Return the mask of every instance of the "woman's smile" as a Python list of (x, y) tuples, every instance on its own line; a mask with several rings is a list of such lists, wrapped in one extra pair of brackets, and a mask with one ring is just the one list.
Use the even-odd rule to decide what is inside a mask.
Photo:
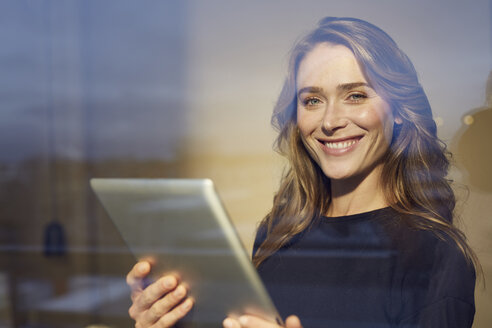
[(324, 152), (330, 155), (334, 155), (335, 156), (343, 154), (355, 148), (361, 137), (350, 137), (346, 138), (340, 138), (336, 140), (318, 140), (321, 145)]

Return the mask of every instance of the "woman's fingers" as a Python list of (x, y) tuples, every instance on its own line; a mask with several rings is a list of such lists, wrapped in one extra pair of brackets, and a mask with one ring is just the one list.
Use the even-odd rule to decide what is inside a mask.
[(126, 277), (126, 281), (127, 285), (131, 288), (131, 296), (133, 301), (142, 291), (143, 289), (143, 280), (149, 273), (151, 269), (150, 263), (146, 261), (141, 261), (136, 264), (133, 267)]
[(241, 326), (239, 322), (235, 319), (228, 317), (223, 321), (223, 327), (226, 328), (241, 328)]
[(177, 278), (171, 275), (169, 275), (161, 278), (155, 282), (146, 287), (143, 291), (140, 292), (138, 296), (133, 299), (133, 303), (130, 309), (131, 312), (137, 313), (145, 311), (150, 308), (165, 295), (168, 299), (174, 299), (170, 292), (174, 290), (177, 286), (178, 282)]
[[(281, 327), (274, 323), (260, 318), (255, 316), (247, 315), (242, 315), (238, 320), (231, 318), (226, 318), (223, 322), (223, 328), (252, 328), (254, 327), (259, 328), (277, 328)], [(287, 318), (285, 328), (302, 328), (301, 322), (297, 316), (292, 315)]]
[(129, 286), (131, 286), (135, 284), (140, 282), (141, 280), (147, 276), (151, 269), (151, 266), (149, 262), (145, 261), (141, 261), (137, 263), (136, 263), (128, 274), (127, 273), (126, 281)]
[(237, 320), (229, 317), (224, 320), (223, 323), (224, 328), (280, 328), (277, 324), (270, 321), (265, 320), (255, 316), (249, 315), (242, 315)]
[(242, 327), (251, 328), (255, 327), (262, 328), (278, 328), (279, 326), (275, 323), (268, 321), (265, 320), (255, 316), (248, 315), (244, 315), (240, 317), (239, 318), (239, 322), (241, 326)]
[(171, 327), (174, 325), (190, 311), (194, 304), (194, 300), (188, 296), (185, 301), (180, 304), (167, 313), (163, 316), (155, 323), (153, 327), (160, 328), (164, 328)]
[(286, 319), (285, 326), (287, 328), (302, 328), (302, 325), (299, 318), (293, 314)]
[(171, 313), (175, 307), (182, 302), (185, 297), (187, 293), (186, 288), (182, 285), (180, 285), (173, 290), (174, 291), (169, 292), (162, 298), (154, 302), (150, 308), (145, 313), (142, 319), (143, 323), (149, 323), (151, 324), (156, 322), (162, 317), (168, 314), (170, 318), (174, 317), (177, 312), (177, 314), (182, 313), (178, 311), (171, 315)]
[(191, 297), (187, 297), (187, 289), (185, 285), (179, 283), (179, 275), (169, 274), (149, 285), (144, 284), (144, 280), (149, 274), (152, 268), (154, 262), (148, 259), (144, 259), (135, 264), (127, 275), (126, 280), (132, 291), (132, 304), (129, 310), (129, 314), (136, 322), (136, 327), (151, 327), (160, 328), (173, 326), (179, 320), (185, 316), (193, 307), (194, 301)]

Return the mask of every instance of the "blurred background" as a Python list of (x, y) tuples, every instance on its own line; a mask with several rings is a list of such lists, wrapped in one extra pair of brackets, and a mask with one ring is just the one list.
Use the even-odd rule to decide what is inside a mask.
[[(278, 0), (267, 1), (187, 0), (176, 1), (88, 0), (43, 1), (39, 0), (3, 0), (0, 6), (0, 327), (120, 327), (133, 325), (127, 315), (129, 292), (123, 277), (135, 262), (87, 184), (90, 177), (203, 178), (213, 179), (246, 247), (250, 252), (257, 223), (268, 212), (284, 163), (272, 150), (275, 133), (269, 124), (271, 111), (285, 76), (288, 53), (296, 37), (312, 28), (323, 16), (349, 16), (368, 20), (389, 33), (413, 61), (433, 107), (440, 135), (455, 154), (455, 166), (451, 172), (460, 200), (457, 211), (461, 216), (461, 226), (480, 259), (485, 273), (484, 281), (492, 282), (492, 173), (492, 148), (489, 144), (492, 136), (492, 0), (465, 1), (453, 0), (294, 1)], [(477, 284), (477, 312), (474, 327), (490, 327), (492, 323), (492, 291)]]

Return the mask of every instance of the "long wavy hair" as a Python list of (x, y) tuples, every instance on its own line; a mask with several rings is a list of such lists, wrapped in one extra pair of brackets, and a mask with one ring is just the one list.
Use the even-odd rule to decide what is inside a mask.
[(415, 68), (407, 56), (385, 32), (370, 23), (358, 19), (328, 17), (321, 20), (316, 28), (298, 41), (291, 52), (288, 74), (273, 112), (272, 124), (279, 132), (275, 145), (276, 150), (288, 160), (290, 164), (284, 173), (271, 210), (260, 224), (259, 229), (266, 231), (266, 238), (259, 246), (253, 257), (253, 263), (257, 266), (279, 249), (295, 236), (310, 227), (315, 220), (326, 214), (331, 201), (330, 181), (305, 149), (297, 127), (297, 102), (296, 77), (301, 60), (318, 44), (325, 42), (344, 46), (352, 51), (368, 81), (375, 90), (390, 106), (395, 116), (401, 119), (401, 124), (395, 124), (392, 140), (383, 160), (382, 186), (387, 203), (404, 217), (412, 227), (433, 232), (441, 239), (452, 239), (470, 262), (478, 266), (476, 256), (467, 244), (463, 233), (453, 225), (453, 213), (456, 202), (454, 193), (447, 178), (450, 154), (445, 145), (437, 136), (437, 129), (427, 97), (419, 82)]

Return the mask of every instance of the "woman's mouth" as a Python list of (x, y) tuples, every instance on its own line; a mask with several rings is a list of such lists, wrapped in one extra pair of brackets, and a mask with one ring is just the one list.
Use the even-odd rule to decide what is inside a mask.
[(350, 147), (358, 141), (358, 139), (352, 139), (347, 141), (333, 142), (325, 142), (325, 146), (332, 149), (341, 149)]
[(326, 140), (317, 140), (325, 147), (322, 147), (323, 151), (331, 155), (340, 155), (345, 153), (349, 151), (355, 147), (358, 143), (362, 137), (358, 136), (359, 137), (354, 137), (328, 141)]

